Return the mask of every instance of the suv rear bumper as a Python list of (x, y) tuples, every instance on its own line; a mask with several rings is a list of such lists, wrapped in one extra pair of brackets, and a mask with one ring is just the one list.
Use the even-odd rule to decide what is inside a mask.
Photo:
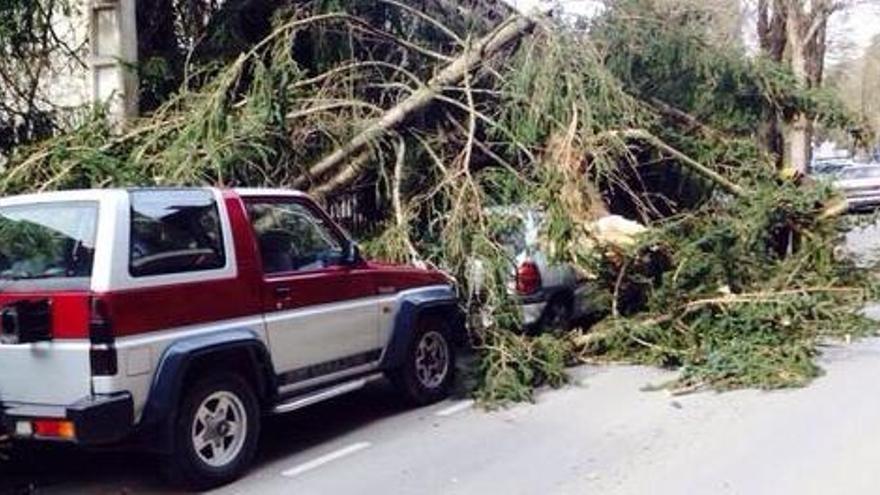
[(521, 314), (521, 321), (523, 326), (527, 328), (531, 328), (539, 325), (549, 299), (548, 294), (545, 290), (541, 290), (533, 294), (519, 297), (519, 303)]
[(547, 305), (547, 301), (537, 301), (539, 302), (521, 303), (520, 307), (521, 315), (521, 322), (524, 327), (533, 327), (539, 325), (543, 316)]
[[(15, 440), (56, 441), (66, 441), (85, 446), (95, 446), (116, 443), (122, 441), (133, 431), (133, 400), (129, 393), (109, 396), (94, 396), (83, 399), (71, 405), (59, 406), (6, 403), (0, 403), (0, 431), (5, 430)], [(72, 423), (75, 435), (73, 438), (35, 435), (32, 423), (37, 420), (68, 421)]]

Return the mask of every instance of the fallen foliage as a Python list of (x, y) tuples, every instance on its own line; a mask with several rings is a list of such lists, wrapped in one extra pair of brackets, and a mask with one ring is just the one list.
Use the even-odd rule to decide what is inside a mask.
[[(581, 357), (632, 361), (682, 369), (675, 387), (689, 389), (705, 387), (724, 389), (743, 387), (774, 388), (805, 385), (821, 371), (814, 361), (819, 345), (828, 338), (849, 339), (875, 333), (877, 325), (859, 312), (877, 293), (877, 283), (868, 272), (836, 254), (846, 219), (819, 219), (820, 209), (829, 192), (821, 187), (807, 188), (788, 185), (757, 187), (743, 200), (713, 202), (696, 211), (656, 226), (652, 234), (642, 240), (642, 245), (622, 258), (603, 282), (607, 289), (616, 293), (619, 300), (635, 286), (642, 300), (621, 301), (626, 307), (577, 340)], [(639, 262), (660, 252), (664, 255), (663, 268)]]
[[(76, 129), (16, 153), (0, 177), (2, 193), (77, 187), (187, 184), (297, 186), (328, 200), (352, 184), (370, 184), (388, 216), (383, 229), (364, 243), (367, 252), (382, 258), (441, 267), (459, 280), (462, 307), (476, 323), (469, 328), (479, 357), (477, 397), (490, 404), (530, 399), (536, 386), (565, 383), (564, 366), (578, 358), (619, 360), (682, 367), (680, 386), (775, 387), (804, 384), (819, 371), (813, 361), (818, 343), (827, 336), (866, 334), (870, 326), (855, 312), (874, 290), (868, 272), (833, 256), (842, 221), (826, 209), (831, 194), (822, 186), (778, 181), (770, 158), (756, 143), (755, 127), (773, 108), (805, 108), (843, 126), (846, 121), (833, 105), (818, 105), (814, 96), (789, 87), (790, 75), (776, 66), (704, 43), (705, 26), (687, 11), (663, 22), (626, 14), (650, 0), (618, 2), (588, 31), (554, 19), (513, 15), (506, 20), (474, 22), (438, 1), (429, 14), (393, 0), (297, 3), (276, 13), (272, 32), (225, 63), (188, 66), (181, 86), (147, 115), (118, 132), (108, 127), (99, 111), (85, 114)], [(512, 261), (498, 237), (499, 223), (485, 213), (488, 207), (512, 204), (540, 205), (547, 218), (542, 242), (555, 261), (573, 263), (600, 288), (607, 318), (578, 339), (521, 335), (516, 299), (509, 291)], [(610, 211), (640, 220), (650, 230), (633, 246), (607, 246), (596, 235), (594, 221)], [(479, 285), (471, 274), (476, 259), (482, 263)]]

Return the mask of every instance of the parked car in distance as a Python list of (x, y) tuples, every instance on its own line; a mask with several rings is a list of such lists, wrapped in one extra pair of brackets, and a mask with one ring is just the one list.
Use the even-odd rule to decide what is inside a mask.
[(826, 178), (833, 179), (840, 173), (848, 167), (853, 166), (853, 160), (846, 158), (837, 158), (833, 159), (815, 160), (810, 167), (810, 175), (817, 178)]
[[(540, 247), (539, 237), (544, 216), (539, 209), (523, 205), (487, 208), (486, 213), (503, 225), (496, 239), (505, 250), (510, 264), (509, 278), (506, 285), (510, 295), (516, 298), (521, 323), (524, 329), (531, 332), (546, 330), (556, 331), (568, 329), (572, 323), (591, 314), (593, 309), (588, 302), (591, 288), (587, 280), (570, 264), (553, 262)], [(472, 290), (477, 293), (484, 290), (485, 260), (473, 259), (470, 263), (469, 277)]]
[(456, 294), (444, 273), (365, 261), (354, 244), (307, 195), (289, 190), (187, 188), (71, 191), (0, 198), (0, 437), (7, 433), (14, 442), (65, 442), (86, 447), (131, 446), (162, 455), (164, 470), (172, 480), (188, 488), (204, 489), (230, 482), (244, 473), (255, 454), (262, 416), (290, 412), (363, 387), (369, 381), (386, 375), (413, 404), (426, 404), (445, 398), (453, 380), (455, 341), (462, 329)]
[(862, 165), (846, 167), (835, 175), (833, 185), (845, 196), (851, 211), (870, 211), (880, 206), (880, 164)]

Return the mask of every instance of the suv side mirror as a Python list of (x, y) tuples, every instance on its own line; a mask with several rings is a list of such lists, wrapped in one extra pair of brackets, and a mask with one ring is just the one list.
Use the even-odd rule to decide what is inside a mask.
[(345, 260), (346, 265), (356, 265), (361, 263), (363, 259), (359, 245), (355, 241), (351, 241), (346, 245)]

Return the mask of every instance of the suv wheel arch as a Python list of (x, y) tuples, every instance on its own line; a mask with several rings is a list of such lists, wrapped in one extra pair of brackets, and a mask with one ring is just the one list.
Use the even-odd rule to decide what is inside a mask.
[(233, 371), (249, 382), (262, 408), (272, 399), (277, 391), (276, 378), (269, 353), (265, 345), (253, 331), (243, 329), (225, 331), (178, 341), (173, 344), (164, 352), (156, 369), (138, 429), (149, 432), (150, 442), (143, 446), (149, 450), (167, 454), (173, 447), (173, 427), (184, 390), (202, 377), (217, 371)]
[(466, 336), (464, 329), (464, 318), (458, 306), (458, 301), (453, 291), (449, 288), (438, 289), (434, 291), (427, 291), (423, 293), (419, 293), (414, 297), (408, 297), (401, 301), (395, 321), (391, 337), (386, 347), (380, 367), (385, 370), (396, 368), (403, 364), (407, 351), (410, 347), (417, 324), (421, 319), (433, 315), (441, 316), (449, 321), (452, 332), (450, 338), (453, 344), (460, 345), (465, 342)]

